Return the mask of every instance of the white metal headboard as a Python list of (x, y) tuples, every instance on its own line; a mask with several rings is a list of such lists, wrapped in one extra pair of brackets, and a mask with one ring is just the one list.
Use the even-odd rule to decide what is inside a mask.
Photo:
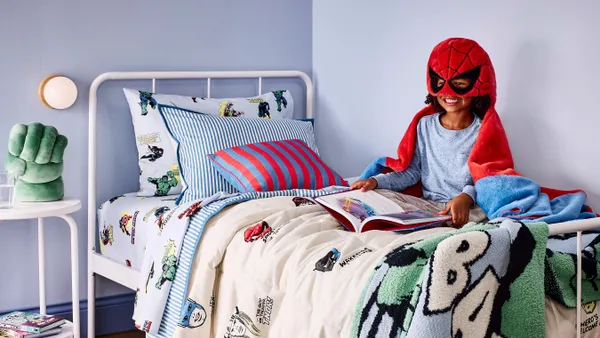
[(207, 97), (211, 98), (211, 79), (243, 79), (254, 78), (258, 79), (258, 95), (262, 94), (262, 82), (263, 78), (299, 78), (304, 81), (306, 88), (306, 118), (313, 118), (313, 112), (314, 90), (312, 81), (306, 73), (299, 71), (288, 70), (284, 71), (162, 71), (140, 72), (108, 72), (100, 75), (91, 83), (89, 94), (89, 112), (88, 161), (88, 247), (95, 251), (96, 221), (96, 153), (97, 145), (96, 141), (97, 99), (97, 91), (101, 84), (107, 81), (114, 80), (152, 80), (152, 92), (156, 93), (156, 80), (165, 79), (173, 80), (178, 79), (207, 79)]

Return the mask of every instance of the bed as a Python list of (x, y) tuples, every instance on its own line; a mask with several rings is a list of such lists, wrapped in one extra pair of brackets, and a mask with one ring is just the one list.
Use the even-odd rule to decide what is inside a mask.
[[(273, 127), (296, 132), (287, 138), (303, 137), (312, 127), (313, 88), (311, 80), (305, 73), (296, 71), (244, 71), (240, 72), (123, 72), (101, 74), (90, 87), (88, 231), (88, 336), (94, 332), (95, 275), (102, 276), (136, 291), (136, 309), (133, 316), (139, 329), (157, 337), (331, 337), (350, 336), (357, 337), (386, 336), (399, 330), (410, 336), (423, 336), (439, 323), (453, 333), (484, 337), (494, 325), (484, 319), (498, 316), (489, 302), (483, 302), (477, 311), (484, 313), (473, 320), (464, 315), (468, 310), (452, 312), (456, 307), (435, 306), (419, 298), (433, 293), (434, 288), (411, 294), (414, 298), (408, 304), (380, 302), (382, 286), (391, 275), (381, 275), (382, 266), (390, 271), (395, 257), (415, 252), (415, 244), (435, 240), (445, 244), (461, 236), (448, 228), (427, 229), (401, 235), (376, 231), (357, 234), (346, 231), (321, 207), (312, 203), (312, 198), (345, 189), (343, 182), (323, 163), (311, 164), (319, 179), (301, 184), (300, 176), (308, 177), (315, 172), (297, 170), (296, 180), (281, 175), (262, 183), (263, 191), (255, 191), (260, 182), (248, 180), (231, 165), (235, 152), (223, 153), (212, 159), (220, 174), (235, 183), (214, 180), (207, 184), (205, 178), (190, 171), (199, 160), (181, 139), (188, 129), (178, 127), (195, 123), (205, 127), (213, 117), (198, 117), (191, 103), (211, 98), (211, 78), (258, 78), (258, 98), (263, 94), (263, 78), (301, 78), (306, 86), (306, 119), (292, 128), (276, 115), (282, 104), (281, 93), (274, 94), (269, 111), (259, 98), (246, 99), (257, 104), (257, 117), (273, 117)], [(158, 104), (175, 150), (180, 171), (173, 170), (174, 176), (163, 174), (151, 160), (159, 152), (147, 142), (141, 145), (148, 148), (144, 171), (149, 177), (140, 180), (140, 192), (127, 194), (99, 203), (96, 198), (96, 136), (97, 92), (100, 85), (108, 80), (141, 79), (152, 81), (154, 94), (156, 79), (208, 79), (206, 98), (190, 98), (188, 107), (178, 101), (163, 105), (157, 97), (144, 92), (135, 92), (130, 104), (131, 109), (140, 109), (142, 117)], [(593, 287), (582, 283), (582, 261), (589, 262), (581, 253), (583, 248), (595, 250), (596, 234), (587, 230), (598, 228), (599, 220), (591, 219), (548, 225), (547, 232), (535, 233), (538, 243), (546, 242), (547, 236), (572, 233), (548, 240), (548, 245), (567, 259), (572, 257), (575, 265), (570, 308), (556, 300), (564, 295), (536, 293), (537, 313), (512, 319), (525, 323), (540, 320), (546, 337), (598, 336), (598, 313), (596, 300), (581, 304), (581, 292)], [(499, 220), (481, 231), (508, 243), (526, 226), (509, 220)], [(252, 141), (267, 149), (293, 148), (307, 160), (317, 148), (312, 138), (303, 143), (264, 145), (264, 135)], [(232, 99), (218, 99), (213, 108), (222, 116), (235, 117), (248, 109), (235, 109), (245, 104)], [(527, 266), (537, 278), (528, 279), (544, 289), (543, 273), (549, 262), (542, 260)], [(254, 122), (240, 122), (236, 130), (257, 130)], [(488, 268), (473, 275), (473, 279), (491, 278)], [(388, 318), (392, 312), (411, 325), (403, 329), (397, 318)], [(156, 133), (145, 132), (135, 136), (139, 139), (156, 138)], [(218, 129), (215, 121), (210, 127), (226, 135), (233, 134), (231, 129)], [(509, 267), (510, 257), (490, 256), (490, 260), (505, 261)], [(522, 288), (513, 290), (514, 298), (521, 292), (526, 298), (529, 291)], [(423, 265), (415, 264), (409, 266), (419, 276)], [(435, 316), (417, 317), (425, 308)], [(295, 183), (295, 189), (285, 189), (283, 181)], [(237, 154), (251, 151), (235, 145)], [(265, 170), (278, 170), (255, 166), (266, 177)], [(172, 177), (185, 177), (181, 186)], [(407, 291), (395, 290), (392, 299)], [(150, 181), (162, 177), (162, 185)], [(287, 97), (286, 103), (291, 107), (293, 98)], [(472, 283), (470, 290), (482, 291)], [(438, 299), (446, 297), (441, 290)], [(172, 188), (178, 194), (168, 194)]]

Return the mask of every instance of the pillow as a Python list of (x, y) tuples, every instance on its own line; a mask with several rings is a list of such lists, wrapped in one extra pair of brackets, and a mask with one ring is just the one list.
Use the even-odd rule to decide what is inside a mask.
[(208, 155), (213, 165), (228, 182), (241, 192), (271, 191), (297, 189), (320, 189), (334, 185), (343, 186), (348, 186), (347, 182), (337, 173), (325, 164), (315, 152), (302, 141), (298, 139), (270, 141), (238, 146), (218, 151)]
[(140, 188), (137, 195), (146, 197), (151, 196), (176, 195), (182, 191), (182, 185), (175, 150), (169, 142), (170, 137), (167, 131), (162, 118), (157, 109), (157, 104), (165, 104), (213, 115), (253, 117), (263, 117), (275, 119), (291, 119), (293, 115), (293, 99), (288, 90), (280, 90), (249, 98), (226, 98), (222, 99), (193, 97), (176, 95), (155, 94), (127, 88), (123, 88), (128, 103), (132, 117), (138, 152), (138, 161), (140, 169)]
[(158, 104), (158, 109), (173, 140), (176, 145), (178, 162), (183, 185), (183, 189), (177, 201), (185, 203), (210, 196), (218, 192), (235, 193), (239, 191), (224, 178), (212, 164), (208, 155), (229, 148), (254, 143), (292, 139), (299, 139), (306, 143), (308, 147), (318, 155), (311, 121), (301, 121), (285, 119), (229, 118), (200, 113), (172, 106)]

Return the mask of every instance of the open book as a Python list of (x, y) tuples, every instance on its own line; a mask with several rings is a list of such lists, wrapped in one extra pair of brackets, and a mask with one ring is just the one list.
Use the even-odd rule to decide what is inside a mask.
[(443, 215), (438, 215), (426, 210), (410, 211), (404, 211), (398, 204), (378, 193), (373, 191), (363, 192), (359, 190), (351, 190), (319, 197), (315, 198), (315, 201), (325, 208), (328, 212), (350, 231), (357, 232), (363, 232), (371, 230), (394, 231), (410, 231), (439, 225), (451, 219), (451, 216)]

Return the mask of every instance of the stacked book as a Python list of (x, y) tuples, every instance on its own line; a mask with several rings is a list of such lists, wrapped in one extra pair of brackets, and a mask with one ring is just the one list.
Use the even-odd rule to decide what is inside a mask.
[(43, 315), (38, 313), (15, 311), (10, 313), (0, 316), (0, 338), (29, 338), (48, 337), (60, 334), (62, 330), (62, 326), (66, 323), (65, 319), (57, 316), (49, 315)]

